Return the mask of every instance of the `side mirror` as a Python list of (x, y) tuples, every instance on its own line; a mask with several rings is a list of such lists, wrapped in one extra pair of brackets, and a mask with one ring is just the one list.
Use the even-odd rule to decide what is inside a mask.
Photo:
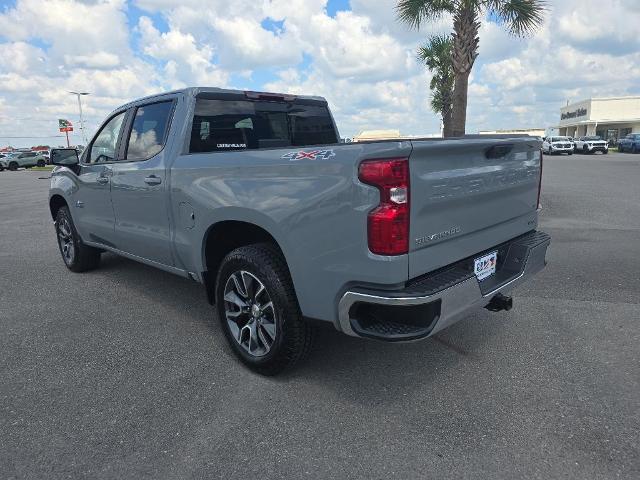
[(65, 166), (69, 167), (74, 166), (79, 164), (79, 159), (77, 150), (72, 148), (68, 148), (64, 149), (52, 149), (50, 154), (51, 164), (61, 166)]

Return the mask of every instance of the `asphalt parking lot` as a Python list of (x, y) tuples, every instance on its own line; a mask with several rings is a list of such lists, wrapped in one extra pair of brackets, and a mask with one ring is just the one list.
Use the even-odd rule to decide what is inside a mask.
[(392, 478), (566, 478), (585, 479), (640, 478), (640, 155), (612, 154), (606, 155), (545, 157), (541, 228), (552, 235), (548, 269), (515, 293), (513, 311), (493, 314), (484, 310), (425, 341), (409, 344), (387, 344), (349, 338), (323, 329), (310, 359), (293, 372), (279, 378), (261, 378), (242, 367), (227, 346), (200, 285), (106, 253), (100, 270), (80, 275), (68, 272), (61, 261), (47, 208), (48, 172), (0, 172), (0, 478), (255, 478), (387, 479)]

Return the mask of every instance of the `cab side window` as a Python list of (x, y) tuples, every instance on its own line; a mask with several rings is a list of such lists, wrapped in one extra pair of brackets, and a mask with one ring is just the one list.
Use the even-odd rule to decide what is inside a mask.
[(97, 163), (115, 161), (117, 154), (116, 150), (119, 136), (125, 116), (125, 111), (113, 117), (100, 131), (92, 144), (88, 159), (88, 163)]
[(173, 105), (173, 101), (167, 101), (137, 107), (131, 131), (129, 135), (126, 156), (126, 160), (145, 160), (150, 158), (159, 153), (163, 148), (171, 114)]

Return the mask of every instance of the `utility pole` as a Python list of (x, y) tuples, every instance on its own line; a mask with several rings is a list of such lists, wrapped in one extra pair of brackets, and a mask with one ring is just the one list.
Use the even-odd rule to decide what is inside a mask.
[(79, 110), (80, 120), (80, 126), (82, 142), (85, 147), (87, 143), (86, 135), (85, 134), (83, 116), (81, 100), (81, 96), (89, 95), (91, 93), (85, 92), (78, 92), (70, 91), (69, 93), (77, 96)]

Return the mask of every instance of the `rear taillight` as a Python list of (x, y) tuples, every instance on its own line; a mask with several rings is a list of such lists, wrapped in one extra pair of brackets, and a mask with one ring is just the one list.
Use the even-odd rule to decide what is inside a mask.
[(399, 255), (408, 253), (409, 243), (409, 219), (410, 215), (409, 198), (409, 166), (407, 158), (366, 160), (359, 165), (359, 179), (364, 183), (377, 187), (380, 192), (380, 204), (368, 214), (368, 243), (369, 249), (372, 253), (382, 255)]
[(540, 209), (541, 207), (540, 201), (541, 191), (542, 179), (543, 159), (543, 154), (542, 149), (539, 154), (540, 156), (540, 171), (538, 188), (537, 203), (537, 208)]

